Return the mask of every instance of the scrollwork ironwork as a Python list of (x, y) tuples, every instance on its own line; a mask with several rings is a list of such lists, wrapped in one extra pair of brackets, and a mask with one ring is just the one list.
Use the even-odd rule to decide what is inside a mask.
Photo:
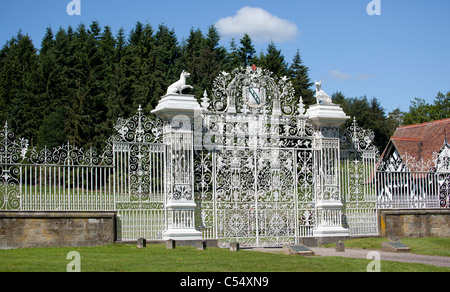
[[(265, 69), (248, 67), (246, 68), (237, 68), (230, 73), (223, 72), (217, 77), (213, 83), (213, 96), (210, 104), (210, 108), (215, 111), (220, 112), (227, 111), (228, 113), (245, 112), (250, 111), (261, 114), (269, 113), (276, 114), (293, 114), (296, 109), (293, 103), (295, 92), (291, 83), (289, 82), (287, 77), (280, 78), (273, 76), (273, 73)], [(255, 99), (259, 101), (256, 107), (249, 109), (249, 104), (246, 99), (251, 95), (255, 96), (255, 93), (252, 94), (252, 89), (258, 89), (262, 96)]]

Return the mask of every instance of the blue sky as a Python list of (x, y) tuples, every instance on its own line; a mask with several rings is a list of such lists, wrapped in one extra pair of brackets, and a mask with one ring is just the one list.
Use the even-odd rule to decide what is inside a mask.
[(222, 44), (227, 48), (232, 37), (239, 40), (245, 30), (253, 37), (258, 52), (266, 49), (272, 39), (290, 63), (298, 48), (304, 62), (310, 69), (310, 79), (323, 81), (323, 89), (330, 95), (339, 90), (347, 97), (376, 97), (387, 112), (399, 107), (404, 111), (408, 110), (411, 101), (416, 97), (432, 102), (439, 91), (447, 93), (450, 87), (450, 0), (415, 1), (411, 0), (378, 0), (381, 5), (381, 15), (368, 15), (367, 7), (371, 0), (230, 0), (224, 1), (182, 0), (163, 1), (143, 0), (81, 0), (81, 15), (68, 16), (66, 8), (72, 0), (0, 0), (0, 47), (21, 29), (24, 34), (29, 34), (38, 48), (47, 27), (51, 27), (56, 32), (59, 27), (67, 28), (70, 24), (75, 28), (81, 23), (88, 25), (95, 19), (102, 26), (110, 26), (115, 34), (122, 26), (128, 34), (138, 20), (156, 27), (163, 23), (175, 30), (179, 40), (187, 37), (191, 28), (199, 28), (205, 32), (210, 25), (220, 26)]

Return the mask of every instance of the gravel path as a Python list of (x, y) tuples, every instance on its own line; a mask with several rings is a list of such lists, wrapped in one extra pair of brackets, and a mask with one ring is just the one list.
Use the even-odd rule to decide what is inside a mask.
[[(314, 251), (315, 255), (322, 256), (333, 256), (355, 258), (363, 258), (367, 259), (368, 254), (372, 251), (379, 252), (381, 260), (403, 262), (416, 263), (420, 263), (432, 265), (442, 267), (450, 267), (450, 257), (439, 256), (421, 255), (409, 253), (399, 253), (385, 252), (378, 250), (351, 249), (346, 248), (344, 252), (336, 252), (334, 248), (322, 248), (314, 247), (310, 249)], [(371, 256), (369, 259), (373, 259)]]
[[(379, 253), (381, 260), (403, 262), (416, 263), (420, 263), (432, 265), (442, 267), (450, 267), (450, 257), (439, 256), (421, 255), (414, 254), (410, 253), (399, 253), (385, 252), (378, 250), (356, 249), (350, 249), (346, 248), (344, 252), (336, 252), (334, 248), (325, 248), (314, 247), (309, 248), (314, 252), (316, 256), (329, 256), (344, 257), (353, 258), (374, 259), (371, 257), (368, 258), (368, 254), (373, 251)], [(283, 252), (282, 248), (255, 248), (253, 249), (247, 249), (250, 250), (262, 252)]]

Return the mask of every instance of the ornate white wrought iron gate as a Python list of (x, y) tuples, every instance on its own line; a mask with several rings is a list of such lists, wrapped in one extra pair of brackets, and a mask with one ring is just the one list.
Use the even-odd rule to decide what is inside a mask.
[(157, 239), (162, 239), (162, 232), (164, 231), (165, 223), (164, 201), (165, 199), (165, 172), (166, 148), (164, 144), (137, 143), (114, 143), (114, 179), (115, 209), (118, 213), (118, 237), (122, 240), (133, 240), (138, 238)]
[(113, 176), (114, 208), (118, 214), (118, 238), (123, 241), (144, 238), (151, 240), (161, 240), (165, 225), (166, 163), (166, 145), (162, 143), (162, 123), (158, 120), (153, 120), (143, 115), (140, 107), (135, 116), (126, 120), (120, 118), (115, 127), (118, 133), (109, 140), (112, 154), (114, 170)]
[(202, 231), (205, 238), (218, 239), (220, 244), (225, 246), (232, 241), (238, 241), (245, 246), (278, 246), (288, 243), (293, 243), (301, 236), (312, 236), (314, 221), (314, 157), (313, 144), (315, 131), (306, 116), (302, 101), (294, 105), (293, 90), (286, 80), (272, 77), (269, 72), (261, 69), (252, 70), (247, 68), (235, 71), (229, 75), (224, 73), (216, 79), (212, 103), (206, 95), (203, 97), (202, 138), (203, 144), (198, 145), (195, 157), (195, 196), (198, 207), (197, 218), (197, 228)]
[(360, 128), (356, 123), (342, 133), (337, 126), (323, 126), (306, 116), (303, 101), (294, 99), (294, 90), (286, 78), (277, 78), (265, 69), (248, 67), (235, 70), (231, 73), (223, 73), (215, 80), (211, 100), (205, 92), (199, 114), (194, 107), (195, 117), (182, 117), (186, 132), (180, 131), (167, 121), (144, 116), (141, 108), (129, 119), (120, 118), (115, 126), (117, 133), (109, 139), (103, 153), (98, 154), (91, 149), (85, 151), (68, 143), (53, 150), (29, 148), (27, 139), (16, 140), (6, 125), (0, 133), (0, 210), (61, 211), (118, 211), (118, 240), (135, 240), (142, 237), (151, 240), (161, 240), (166, 235), (180, 234), (179, 229), (201, 232), (204, 239), (217, 239), (221, 247), (238, 240), (243, 246), (276, 246), (296, 242), (299, 238), (335, 232), (344, 226), (350, 235), (377, 235), (377, 208), (384, 207), (395, 208), (408, 203), (408, 207), (434, 206), (449, 207), (450, 201), (448, 146), (439, 153), (440, 168), (433, 173), (389, 172), (390, 164), (378, 164), (378, 150), (372, 145), (373, 133)]
[(199, 226), (206, 238), (218, 239), (221, 245), (226, 245), (232, 241), (239, 241), (242, 245), (255, 246), (278, 246), (287, 243), (294, 243), (298, 237), (311, 236), (314, 226), (313, 166), (312, 151), (308, 150), (269, 148), (250, 149), (242, 148), (227, 148), (210, 152), (204, 152), (199, 157), (196, 175), (198, 181), (197, 190), (197, 196), (199, 208)]
[(372, 143), (374, 136), (373, 131), (368, 131), (359, 127), (354, 118), (352, 125), (341, 135), (341, 188), (345, 212), (345, 223), (349, 230), (350, 235), (378, 235), (377, 207), (376, 180), (376, 168), (379, 154), (377, 149)]

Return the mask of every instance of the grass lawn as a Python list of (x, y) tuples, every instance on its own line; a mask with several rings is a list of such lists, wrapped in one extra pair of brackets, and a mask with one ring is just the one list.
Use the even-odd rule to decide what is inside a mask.
[[(143, 249), (139, 249), (134, 245), (116, 244), (97, 247), (65, 248), (46, 248), (7, 250), (0, 250), (0, 272), (65, 272), (71, 260), (66, 259), (68, 253), (72, 251), (78, 251), (81, 257), (80, 267), (82, 272), (365, 272), (371, 260), (334, 257), (305, 257), (294, 255), (277, 254), (248, 251), (231, 252), (227, 249), (212, 248), (202, 251), (192, 247), (178, 247), (174, 250), (167, 250), (163, 244), (149, 245)], [(450, 268), (435, 267), (427, 265), (381, 261), (381, 272), (450, 272)]]

